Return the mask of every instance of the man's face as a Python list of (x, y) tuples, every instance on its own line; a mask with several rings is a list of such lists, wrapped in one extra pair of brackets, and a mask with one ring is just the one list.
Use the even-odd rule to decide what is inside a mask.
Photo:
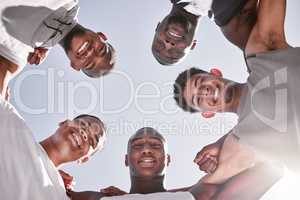
[(140, 134), (132, 139), (130, 144), (128, 148), (128, 153), (126, 158), (126, 162), (130, 169), (132, 176), (141, 177), (154, 177), (163, 175), (168, 164), (169, 160), (168, 156), (165, 151), (165, 146), (162, 138), (151, 133), (147, 133), (143, 134)]
[(186, 101), (188, 105), (196, 110), (203, 111), (223, 112), (229, 107), (233, 104), (235, 99), (234, 96), (233, 82), (210, 74), (196, 74), (187, 80), (186, 85), (183, 92), (183, 97)]
[(171, 16), (158, 25), (154, 38), (152, 46), (152, 52), (155, 57), (163, 63), (170, 65), (175, 64), (182, 60), (188, 53), (192, 47), (193, 40), (195, 29), (191, 23), (183, 17), (175, 16)]
[(112, 67), (112, 47), (107, 43), (105, 41), (103, 34), (89, 31), (85, 31), (84, 33), (76, 34), (72, 39), (69, 47), (67, 50), (67, 55), (70, 59), (72, 68), (78, 71), (82, 70), (90, 74), (95, 76), (100, 73), (105, 73), (109, 71)]
[(79, 159), (92, 153), (98, 148), (102, 148), (104, 142), (103, 135), (103, 128), (101, 124), (95, 119), (91, 117), (86, 116), (72, 121), (67, 121), (60, 123), (59, 127), (55, 134), (55, 139), (60, 148), (60, 152), (64, 154), (63, 156), (66, 156), (68, 161), (74, 161)]

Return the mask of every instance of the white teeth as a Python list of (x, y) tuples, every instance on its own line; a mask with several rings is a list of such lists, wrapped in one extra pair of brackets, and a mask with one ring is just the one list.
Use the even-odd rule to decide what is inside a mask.
[(219, 89), (217, 87), (215, 90), (214, 97), (214, 101), (217, 101), (219, 94)]
[(179, 38), (181, 38), (181, 36), (177, 34), (170, 31), (169, 30), (169, 34), (172, 36)]
[(84, 42), (82, 46), (79, 48), (78, 53), (82, 52), (87, 46), (88, 44), (88, 42)]
[(149, 163), (153, 163), (155, 161), (152, 159), (144, 159), (139, 162)]

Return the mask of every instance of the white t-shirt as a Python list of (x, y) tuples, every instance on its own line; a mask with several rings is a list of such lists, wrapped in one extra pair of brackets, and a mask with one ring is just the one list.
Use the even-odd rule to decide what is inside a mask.
[(142, 194), (129, 194), (120, 196), (110, 197), (104, 197), (100, 199), (102, 200), (194, 200), (194, 199), (193, 195), (189, 192), (159, 192), (161, 193)]
[(12, 0), (1, 0), (0, 9), (0, 55), (23, 68), (26, 65), (29, 52), (32, 52), (34, 47), (51, 47), (56, 44), (61, 39), (76, 25), (76, 16), (78, 8), (77, 6), (77, 0)]
[(0, 158), (0, 195), (2, 200), (53, 200), (57, 199), (62, 200), (68, 200), (64, 186), (63, 181), (56, 168), (42, 147), (35, 140), (30, 130), (25, 123), (15, 111), (11, 105), (3, 100), (1, 96), (0, 97)]
[(211, 9), (212, 4), (213, 0), (179, 0), (177, 3), (177, 4), (182, 3), (190, 3), (183, 7), (187, 12), (188, 12), (197, 16), (207, 16), (209, 12)]
[(250, 73), (247, 83), (248, 88), (246, 92), (242, 97), (239, 110), (238, 109), (239, 120), (238, 124), (233, 128), (233, 133), (240, 138), (241, 142), (249, 145), (256, 151), (269, 159), (282, 162), (291, 170), (298, 174), (300, 173), (300, 142), (299, 138), (300, 130), (300, 78), (300, 48), (289, 48), (287, 49), (267, 52), (248, 57), (247, 61)]

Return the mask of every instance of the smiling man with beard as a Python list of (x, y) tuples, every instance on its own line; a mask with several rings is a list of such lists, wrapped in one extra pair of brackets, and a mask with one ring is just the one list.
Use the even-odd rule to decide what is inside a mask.
[(78, 71), (83, 71), (87, 76), (96, 78), (108, 73), (113, 67), (115, 63), (115, 53), (114, 49), (107, 41), (106, 36), (102, 33), (97, 33), (86, 28), (78, 24), (76, 16), (79, 8), (76, 0), (65, 0), (61, 1), (55, 0), (51, 0), (46, 2), (41, 0), (17, 0), (13, 1), (6, 1), (0, 4), (0, 15), (1, 19), (0, 24), (0, 93), (4, 96), (7, 84), (11, 77), (16, 75), (28, 62), (31, 64), (40, 64), (45, 58), (49, 49), (58, 44), (63, 47), (70, 62), (71, 67)]
[[(211, 117), (216, 112), (232, 112), (238, 115), (238, 123), (227, 135), (200, 151), (195, 161), (201, 167), (208, 155), (218, 159), (219, 166), (209, 182), (213, 183), (221, 181), (250, 167), (256, 162), (261, 159), (283, 164), (298, 175), (300, 174), (300, 151), (299, 140), (300, 136), (299, 121), (299, 107), (300, 97), (298, 87), (299, 78), (300, 52), (299, 47), (291, 48), (285, 38), (284, 27), (286, 0), (275, 1), (269, 0), (260, 0), (258, 18), (251, 33), (245, 49), (246, 60), (248, 65), (249, 75), (246, 83), (242, 84), (222, 78), (220, 73), (214, 70), (210, 73), (194, 68), (185, 71), (178, 76), (174, 85), (174, 97), (178, 105), (186, 111), (195, 112), (203, 112), (204, 117)], [(228, 171), (228, 164), (233, 171)]]
[(43, 140), (39, 143), (35, 141), (34, 137), (31, 131), (26, 125), (24, 121), (10, 104), (3, 100), (0, 94), (0, 134), (1, 138), (0, 153), (0, 172), (1, 178), (0, 183), (1, 195), (1, 199), (52, 200), (56, 199), (63, 200), (68, 200), (63, 182), (58, 172), (57, 168), (66, 163), (74, 161), (85, 162), (97, 151), (102, 149), (106, 136), (104, 124), (99, 118), (89, 115), (81, 115), (72, 120), (67, 120), (60, 123), (58, 128), (55, 133)]
[(189, 187), (171, 190), (167, 190), (165, 187), (166, 172), (171, 160), (170, 156), (167, 149), (167, 143), (164, 137), (156, 130), (150, 127), (145, 127), (140, 129), (128, 140), (127, 153), (125, 157), (125, 165), (129, 168), (131, 184), (129, 194), (117, 188), (112, 186), (97, 192), (70, 192), (72, 200), (158, 200), (192, 200), (197, 199), (197, 200), (248, 199), (257, 199), (261, 196), (280, 178), (280, 174), (272, 168), (264, 164), (260, 164), (247, 171), (242, 173), (235, 177), (227, 180), (225, 184), (219, 185), (206, 184), (201, 181)]
[(214, 19), (215, 22), (220, 28), (225, 37), (232, 43), (241, 49), (244, 49), (250, 33), (256, 20), (257, 10), (256, 12), (258, 0), (225, 0), (227, 1), (219, 0), (171, 0), (172, 4), (173, 4), (172, 9), (168, 15), (157, 26), (152, 45), (152, 51), (153, 55), (160, 64), (165, 65), (171, 65), (176, 64), (183, 60), (186, 55), (196, 46), (196, 41), (194, 37), (197, 31), (199, 22), (201, 17), (208, 16)]

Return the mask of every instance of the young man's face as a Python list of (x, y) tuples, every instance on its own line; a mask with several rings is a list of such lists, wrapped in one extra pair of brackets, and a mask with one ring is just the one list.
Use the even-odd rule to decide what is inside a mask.
[(169, 155), (167, 155), (164, 142), (161, 137), (155, 134), (149, 133), (144, 133), (142, 134), (138, 134), (136, 137), (132, 138), (130, 143), (128, 147), (128, 153), (126, 157), (126, 165), (130, 167), (130, 171), (132, 176), (139, 177), (154, 177), (164, 175), (167, 166), (169, 162)]
[(71, 43), (67, 51), (67, 55), (70, 59), (72, 68), (76, 70), (82, 70), (95, 77), (99, 74), (108, 72), (112, 68), (113, 64), (112, 51), (112, 47), (107, 43), (105, 41), (103, 34), (89, 31), (85, 31), (84, 33), (77, 34), (72, 38)]
[(104, 135), (103, 130), (102, 124), (99, 123), (97, 119), (87, 116), (71, 121), (65, 121), (60, 124), (58, 129), (55, 134), (55, 140), (60, 149), (60, 152), (66, 157), (67, 161), (74, 161), (91, 154), (95, 149), (102, 148), (104, 142), (103, 135)]
[(204, 111), (223, 112), (233, 104), (235, 100), (234, 95), (233, 82), (222, 78), (214, 76), (210, 74), (196, 74), (187, 80), (186, 85), (183, 92), (183, 97), (189, 106), (195, 109), (195, 110)]
[(178, 16), (172, 16), (163, 20), (163, 22), (158, 25), (154, 38), (152, 45), (152, 52), (155, 57), (162, 63), (166, 65), (170, 65), (178, 63), (180, 61), (187, 55), (191, 48), (194, 35), (195, 28), (189, 21), (182, 17)]

